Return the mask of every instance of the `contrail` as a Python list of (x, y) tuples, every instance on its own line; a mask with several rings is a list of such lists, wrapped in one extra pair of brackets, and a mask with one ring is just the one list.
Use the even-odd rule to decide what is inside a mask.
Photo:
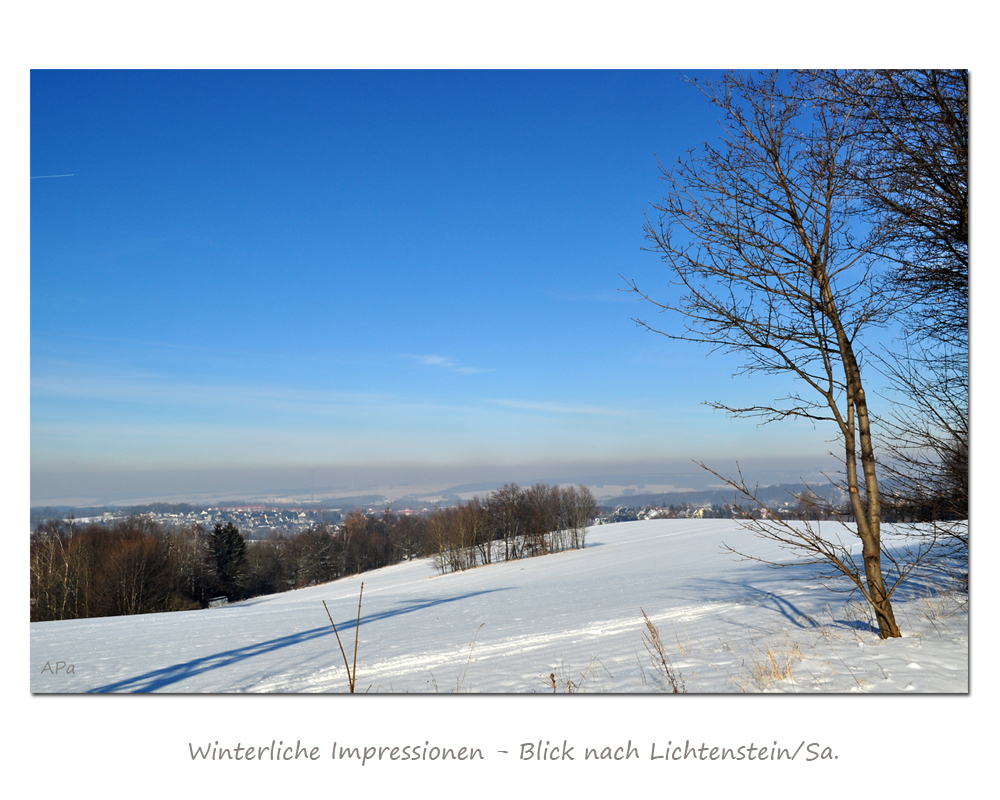
[(31, 179), (42, 178), (56, 178), (67, 177), (71, 177), (75, 174), (63, 174), (61, 175), (51, 175), (35, 176), (31, 176), (30, 175)]

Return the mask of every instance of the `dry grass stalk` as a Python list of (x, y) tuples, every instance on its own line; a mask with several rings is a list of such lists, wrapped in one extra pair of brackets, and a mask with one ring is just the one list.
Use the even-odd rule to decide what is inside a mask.
[(792, 649), (785, 651), (777, 651), (769, 645), (765, 650), (765, 657), (760, 664), (758, 672), (761, 677), (775, 682), (791, 678), (794, 671), (794, 665), (801, 660), (801, 654), (796, 644)]
[(803, 659), (798, 644), (790, 642), (786, 648), (777, 648), (766, 644), (763, 654), (754, 647), (754, 654), (748, 667), (744, 661), (745, 672), (741, 669), (741, 676), (734, 679), (743, 691), (764, 691), (779, 682), (791, 679), (794, 674), (795, 665)]
[(571, 669), (564, 663), (560, 662), (557, 673), (552, 671), (545, 681), (546, 686), (552, 689), (553, 694), (557, 693), (562, 689), (566, 694), (579, 693), (589, 691), (583, 686), (587, 681), (596, 679), (599, 691), (603, 692), (601, 669), (613, 679), (613, 676), (599, 659), (593, 658), (585, 670), (579, 673), (579, 679), (571, 678)]
[(349, 683), (349, 689), (350, 693), (355, 693), (356, 671), (356, 666), (362, 597), (364, 583), (362, 582), (360, 587), (357, 619), (356, 626), (356, 634), (354, 646), (353, 669), (349, 663), (345, 651), (334, 622), (325, 601), (322, 601), (334, 630), (347, 670)]
[(655, 670), (665, 678), (673, 693), (686, 693), (686, 688), (680, 671), (673, 668), (667, 655), (658, 630), (644, 610), (640, 608), (642, 612), (648, 631), (643, 635), (643, 642), (650, 656), (651, 662)]
[(686, 637), (686, 646), (680, 640), (676, 625), (672, 626), (674, 631), (676, 647), (680, 655), (686, 657), (693, 649), (690, 633), (686, 624), (683, 625)]
[(478, 634), (486, 623), (481, 623), (474, 636), (470, 644), (470, 649), (468, 658), (465, 667), (456, 687), (456, 693), (462, 693), (465, 679), (470, 663), (471, 663), (473, 650)]

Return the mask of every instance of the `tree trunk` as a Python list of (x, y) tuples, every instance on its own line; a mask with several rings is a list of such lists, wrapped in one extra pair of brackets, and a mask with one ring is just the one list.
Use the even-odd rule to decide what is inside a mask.
[[(848, 491), (857, 526), (857, 532), (862, 544), (862, 558), (870, 603), (876, 615), (881, 638), (896, 638), (901, 636), (885, 586), (882, 572), (880, 532), (881, 502), (868, 408), (859, 365), (851, 342), (841, 321), (826, 270), (814, 261), (814, 273), (818, 279), (823, 310), (835, 333), (840, 357), (844, 368), (847, 399), (847, 413), (841, 424), (845, 447), (845, 463)], [(860, 495), (857, 465), (857, 443), (859, 439), (861, 447), (860, 460), (866, 488), (864, 500)]]

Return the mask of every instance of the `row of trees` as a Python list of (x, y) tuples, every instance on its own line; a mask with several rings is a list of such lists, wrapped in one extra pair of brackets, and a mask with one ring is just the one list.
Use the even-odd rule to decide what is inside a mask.
[(586, 527), (599, 511), (588, 488), (539, 485), (524, 489), (511, 483), (482, 499), (476, 498), (455, 508), (438, 509), (427, 516), (367, 515), (355, 510), (339, 528), (320, 525), (292, 535), (247, 542), (233, 523), (216, 524), (210, 532), (201, 527), (165, 528), (139, 516), (108, 526), (93, 524), (82, 527), (58, 521), (44, 522), (31, 536), (31, 621), (135, 614), (201, 608), (217, 595), (235, 600), (322, 583), (428, 555), (442, 572), (585, 546)]
[(322, 583), (431, 553), (428, 519), (387, 514), (371, 518), (355, 511), (339, 529), (322, 525), (294, 534), (247, 542), (233, 523), (217, 524), (209, 531), (200, 526), (167, 528), (137, 516), (110, 526), (92, 524), (81, 527), (61, 522), (45, 522), (31, 536), (31, 620), (35, 621), (172, 611), (207, 607), (211, 598), (223, 596), (232, 601)]
[[(629, 280), (630, 289), (662, 311), (673, 312), (680, 325), (656, 329), (639, 319), (636, 323), (676, 341), (694, 342), (741, 356), (744, 374), (791, 376), (798, 387), (780, 399), (744, 406), (709, 403), (734, 415), (770, 421), (794, 419), (822, 422), (835, 431), (850, 505), (851, 534), (860, 542), (861, 558), (839, 540), (820, 536), (817, 529), (765, 521), (754, 523), (756, 531), (851, 583), (871, 604), (882, 637), (900, 636), (890, 599), (903, 579), (936, 552), (939, 539), (967, 548), (968, 534), (942, 520), (968, 515), (968, 166), (969, 76), (966, 70), (802, 70), (789, 73), (729, 74), (720, 83), (697, 85), (722, 114), (720, 141), (689, 152), (669, 168), (660, 166), (667, 192), (646, 225), (647, 241), (667, 267), (674, 289), (657, 301)], [(897, 507), (927, 518), (933, 538), (904, 558), (884, 545), (880, 526), (888, 497)], [(751, 502), (756, 499), (741, 475), (722, 478)], [(880, 415), (875, 380), (886, 383)]]
[(505, 561), (585, 547), (586, 529), (600, 511), (588, 487), (554, 487), (541, 483), (524, 489), (514, 484), (508, 484), (482, 499), (478, 497), (456, 507), (438, 511), (429, 521), (434, 547), (435, 564), (440, 572), (459, 571), (498, 561)]
[(249, 549), (246, 569), (245, 590), (248, 595), (262, 595), (323, 583), (427, 555), (432, 552), (428, 538), (429, 520), (421, 516), (408, 516), (389, 513), (370, 516), (354, 510), (339, 528), (320, 525), (289, 536), (278, 535), (266, 540), (255, 541)]
[(211, 596), (222, 593), (233, 586), (232, 558), (213, 550), (213, 538), (198, 528), (163, 530), (156, 524), (137, 516), (108, 527), (94, 524), (81, 528), (57, 522), (46, 522), (32, 534), (30, 549), (31, 620), (36, 621), (133, 614), (187, 609), (205, 606)]

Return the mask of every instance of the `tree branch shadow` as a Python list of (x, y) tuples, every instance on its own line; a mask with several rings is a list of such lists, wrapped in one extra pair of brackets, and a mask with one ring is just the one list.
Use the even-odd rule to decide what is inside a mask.
[[(315, 628), (224, 651), (155, 670), (91, 689), (86, 693), (107, 693), (122, 692), (145, 693), (157, 691), (203, 673), (231, 666), (256, 657), (318, 638), (334, 634), (329, 624)], [(396, 608), (364, 616), (358, 622), (354, 617), (340, 624), (341, 630), (351, 630), (358, 626), (380, 621), (419, 611), (443, 604), (456, 602), (480, 595), (508, 590), (501, 588), (467, 593), (443, 598), (430, 598), (408, 602)]]

